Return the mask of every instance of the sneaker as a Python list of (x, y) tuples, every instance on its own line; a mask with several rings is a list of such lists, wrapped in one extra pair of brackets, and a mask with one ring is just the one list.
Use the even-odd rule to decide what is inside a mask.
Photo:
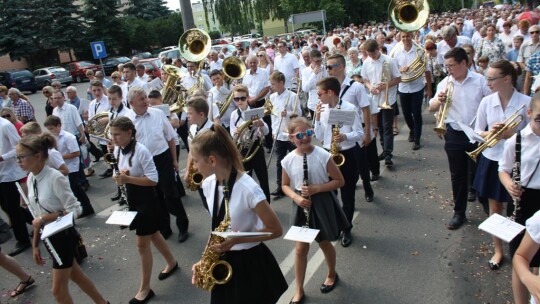
[(393, 162), (390, 158), (386, 158), (388, 159), (385, 159), (385, 166), (387, 167), (391, 167), (393, 166)]

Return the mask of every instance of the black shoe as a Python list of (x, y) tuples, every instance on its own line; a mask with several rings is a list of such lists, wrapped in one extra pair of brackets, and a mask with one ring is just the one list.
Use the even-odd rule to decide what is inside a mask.
[(285, 195), (281, 188), (279, 187), (277, 188), (276, 189), (276, 190), (271, 193), (272, 196), (281, 197), (285, 196)]
[(87, 182), (82, 185), (81, 186), (82, 190), (86, 192), (86, 190), (87, 192), (90, 186), (88, 182)]
[(370, 194), (366, 194), (365, 197), (366, 202), (373, 202), (374, 194), (372, 193)]
[(458, 214), (454, 214), (454, 215), (448, 224), (448, 229), (453, 230), (460, 228), (466, 221), (466, 217)]
[(305, 294), (303, 294), (301, 298), (297, 301), (293, 301), (291, 298), (291, 301), (288, 303), (291, 304), (303, 304), (305, 300)]
[(113, 201), (116, 201), (120, 199), (121, 197), (121, 193), (119, 190), (115, 196), (110, 198), (112, 202)]
[(503, 263), (504, 259), (501, 259), (501, 261), (497, 263), (492, 260), (489, 261), (488, 264), (491, 270), (499, 270)]
[(412, 150), (416, 150), (415, 151), (420, 149), (421, 148), (420, 144), (415, 142), (412, 146)]
[(476, 197), (476, 192), (470, 191), (469, 193), (468, 191), (467, 200), (468, 202), (472, 202), (476, 201), (477, 195)]
[(370, 181), (375, 181), (379, 180), (380, 175), (378, 174), (373, 174), (370, 179)]
[(341, 241), (341, 245), (344, 247), (348, 247), (352, 243), (352, 239), (351, 232), (343, 232), (342, 240)]
[(178, 242), (181, 243), (185, 242), (188, 238), (188, 233), (187, 231), (185, 232), (180, 232), (178, 236)]
[(121, 198), (118, 203), (119, 206), (122, 206), (127, 205), (127, 201), (123, 198)]
[(384, 160), (386, 156), (384, 152), (383, 152), (378, 156), (378, 160), (380, 161)]
[(95, 214), (95, 212), (93, 208), (92, 209), (88, 209), (84, 210), (84, 208), (82, 213), (79, 217), (79, 218), (83, 218), (87, 216), (89, 216)]
[(385, 159), (385, 166), (387, 167), (391, 167), (393, 166), (393, 162), (390, 158), (386, 158), (388, 159)]
[(169, 230), (165, 231), (160, 231), (160, 232), (165, 240), (167, 240), (172, 234), (172, 229), (171, 231), (169, 227)]
[(177, 271), (179, 267), (177, 262), (175, 266), (168, 272), (162, 272), (158, 275), (158, 279), (160, 280), (164, 280), (166, 279), (176, 271)]
[(16, 242), (15, 246), (12, 251), (8, 254), (11, 257), (13, 257), (21, 253), (32, 246), (31, 245), (30, 243), (24, 243)]
[(413, 142), (414, 140), (413, 134), (411, 133), (409, 133), (408, 140), (408, 142)]
[(113, 173), (113, 170), (111, 169), (107, 169), (105, 172), (99, 175), (102, 179), (103, 178), (111, 177)]
[(334, 280), (334, 283), (332, 285), (328, 285), (322, 284), (320, 288), (321, 293), (328, 293), (332, 291), (335, 287), (338, 282), (339, 282), (339, 277), (337, 273)]
[(153, 290), (150, 290), (148, 294), (143, 300), (139, 300), (135, 298), (132, 298), (129, 302), (129, 304), (142, 304), (146, 303), (152, 298), (155, 296), (155, 292), (154, 294)]

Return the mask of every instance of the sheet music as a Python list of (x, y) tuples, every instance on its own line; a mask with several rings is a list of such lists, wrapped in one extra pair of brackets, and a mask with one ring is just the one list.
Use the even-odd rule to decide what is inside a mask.
[(525, 229), (525, 226), (515, 222), (510, 219), (495, 213), (479, 225), (479, 229), (487, 232), (507, 242), (509, 242)]
[(132, 222), (137, 214), (137, 212), (135, 211), (129, 211), (126, 210), (122, 211), (113, 211), (110, 217), (107, 219), (106, 224), (125, 226), (130, 226)]
[(485, 142), (484, 138), (475, 132), (472, 128), (465, 124), (459, 121), (457, 121), (457, 122), (462, 129), (470, 140), (472, 142), (476, 142), (483, 143)]
[(169, 118), (171, 113), (170, 114), (170, 109), (169, 105), (165, 104), (160, 104), (162, 105), (156, 105), (151, 107), (154, 108), (161, 110), (164, 113), (167, 118)]
[(272, 234), (271, 232), (212, 232), (212, 234), (220, 236), (224, 238), (247, 238), (251, 237), (268, 236)]
[(264, 115), (264, 107), (258, 107), (260, 108), (249, 109), (247, 110), (243, 113), (244, 121), (253, 120), (257, 118), (262, 118)]
[(332, 108), (331, 110), (330, 108), (328, 123), (329, 124), (354, 125), (353, 124), (355, 119), (356, 111), (352, 110), (343, 110)]
[(314, 241), (320, 230), (303, 227), (295, 226), (291, 226), (291, 227), (284, 237), (284, 239), (288, 240), (297, 241), (308, 243), (312, 243)]
[(73, 227), (74, 223), (74, 214), (75, 213), (71, 212), (67, 214), (48, 224), (44, 226), (41, 236), (42, 241), (43, 240), (51, 236), (55, 235), (55, 234), (71, 227)]

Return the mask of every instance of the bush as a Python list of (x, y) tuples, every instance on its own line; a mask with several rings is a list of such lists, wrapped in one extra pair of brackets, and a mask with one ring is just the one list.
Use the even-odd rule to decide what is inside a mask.
[(213, 39), (217, 39), (221, 38), (221, 33), (218, 31), (211, 31), (208, 33), (212, 40)]

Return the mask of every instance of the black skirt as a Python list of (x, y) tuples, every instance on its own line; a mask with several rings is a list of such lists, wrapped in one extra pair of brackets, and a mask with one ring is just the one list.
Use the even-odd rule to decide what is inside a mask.
[(225, 253), (220, 259), (229, 262), (233, 270), (232, 278), (228, 283), (221, 285), (216, 285), (211, 293), (211, 304), (248, 304), (252, 303), (267, 304), (272, 304), (277, 302), (281, 296), (287, 289), (288, 285), (274, 256), (264, 243), (260, 244), (247, 250), (231, 251)]
[(156, 205), (158, 202), (155, 187), (141, 186), (130, 184), (126, 184), (127, 196), (130, 211), (137, 211), (137, 214), (132, 222), (130, 226), (130, 230), (136, 230), (136, 235), (143, 236), (151, 235), (158, 231), (158, 210)]
[[(309, 228), (315, 229), (319, 229), (320, 231), (316, 238), (316, 242), (327, 241), (335, 241), (339, 236), (341, 231), (348, 231), (351, 227), (344, 213), (334, 192), (323, 192), (311, 196), (312, 205), (310, 211)], [(291, 220), (291, 225), (298, 226), (304, 226), (306, 222), (306, 216), (303, 208), (292, 202), (292, 206), (293, 210)]]
[[(525, 225), (526, 220), (533, 216), (536, 212), (540, 210), (540, 204), (538, 203), (540, 200), (540, 190), (534, 189), (530, 189), (526, 188), (524, 193), (522, 194), (520, 203), (519, 204), (520, 209), (516, 213), (516, 217), (515, 221), (520, 224)], [(509, 244), (509, 250), (512, 258), (520, 244), (524, 236), (525, 231), (523, 231), (514, 238)], [(530, 263), (530, 267), (540, 267), (540, 251), (538, 251), (533, 258)]]
[(500, 181), (498, 173), (498, 162), (490, 160), (481, 154), (477, 164), (476, 172), (473, 184), (473, 189), (475, 189), (480, 197), (482, 197), (495, 200), (499, 202), (511, 202), (512, 200), (509, 194)]
[[(46, 241), (43, 241), (46, 248), (50, 255), (53, 262), (53, 269), (64, 269), (71, 268), (73, 264), (75, 258), (76, 250), (78, 239), (78, 234), (74, 227), (72, 227), (65, 230), (59, 232), (52, 236), (48, 238), (51, 246), (48, 245)], [(61, 261), (62, 265), (59, 264), (55, 258), (53, 252), (52, 253), (53, 247), (56, 253)]]

